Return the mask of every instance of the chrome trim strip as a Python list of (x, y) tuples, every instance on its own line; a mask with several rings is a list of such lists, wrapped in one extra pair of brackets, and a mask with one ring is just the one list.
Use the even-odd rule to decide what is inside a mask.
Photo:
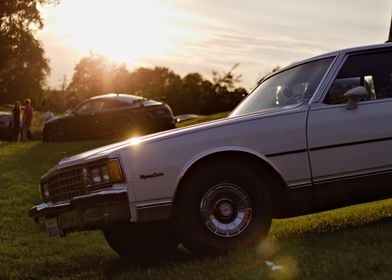
[(328, 149), (337, 148), (348, 146), (351, 146), (360, 145), (372, 143), (381, 142), (391, 141), (392, 139), (392, 137), (384, 137), (382, 138), (376, 138), (365, 140), (353, 142), (347, 142), (336, 144), (325, 146), (313, 147), (308, 150), (311, 151), (315, 151)]
[(70, 204), (70, 202), (66, 202), (64, 203), (56, 203), (58, 204), (50, 203), (43, 203), (36, 206), (37, 210), (40, 211), (43, 209), (49, 208), (53, 208), (60, 207), (69, 206)]
[(136, 205), (136, 207), (139, 211), (139, 209), (153, 208), (160, 207), (171, 206), (172, 204), (172, 200), (166, 200), (164, 201), (148, 203), (144, 203)]
[(115, 189), (113, 190), (104, 190), (97, 192), (86, 194), (81, 196), (77, 196), (72, 199), (82, 198), (85, 198), (99, 196), (114, 194), (116, 194), (127, 193), (127, 189)]
[(171, 215), (172, 211), (173, 203), (172, 205), (172, 200), (166, 200), (164, 201), (147, 203), (143, 203), (138, 205), (136, 205), (137, 213), (137, 220), (141, 222), (157, 221), (162, 220), (169, 219)]
[(308, 182), (309, 183), (295, 184), (288, 185), (289, 189), (298, 189), (306, 187), (311, 187), (312, 185), (312, 183)]
[(375, 171), (371, 172), (367, 172), (363, 171), (364, 172), (359, 172), (353, 173), (355, 172), (344, 173), (347, 175), (337, 176), (336, 174), (328, 176), (319, 177), (314, 179), (313, 183), (316, 184), (320, 184), (328, 182), (340, 181), (342, 180), (354, 178), (358, 178), (376, 175), (380, 175), (385, 174), (392, 173), (392, 166), (388, 166), (383, 169), (372, 169)]

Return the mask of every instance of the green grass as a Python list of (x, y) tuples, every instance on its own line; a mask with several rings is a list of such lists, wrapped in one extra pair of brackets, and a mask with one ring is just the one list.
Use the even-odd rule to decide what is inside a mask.
[(220, 113), (204, 116), (200, 116), (194, 119), (193, 119), (179, 123), (175, 126), (179, 127), (182, 127), (199, 123), (209, 121), (226, 117), (229, 113), (230, 112), (222, 112), (224, 113)]
[[(109, 143), (112, 139), (103, 140), (50, 143), (35, 142), (0, 143), (0, 279), (390, 279), (392, 274), (392, 199), (365, 204), (294, 218), (274, 221), (268, 240), (251, 249), (243, 250), (221, 257), (196, 259), (181, 248), (176, 255), (143, 263), (121, 259), (110, 249), (99, 231), (92, 232), (72, 233), (61, 239), (48, 239), (41, 224), (37, 225), (26, 215), (30, 207), (40, 202), (38, 187), (39, 177), (63, 157), (63, 152), (69, 155)], [(282, 266), (281, 270), (274, 271), (265, 263), (266, 259)]]

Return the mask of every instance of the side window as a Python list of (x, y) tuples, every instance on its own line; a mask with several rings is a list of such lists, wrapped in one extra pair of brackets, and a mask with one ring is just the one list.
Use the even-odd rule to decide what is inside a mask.
[(129, 106), (129, 103), (122, 102), (113, 100), (105, 100), (103, 107), (104, 110), (116, 109), (118, 108), (125, 107)]
[(77, 113), (86, 113), (91, 111), (92, 107), (92, 102), (90, 101), (88, 102), (87, 102), (77, 108)]
[(104, 102), (99, 100), (91, 100), (93, 101), (89, 101), (82, 105), (77, 109), (77, 113), (87, 113), (96, 112), (102, 109)]
[(386, 51), (386, 52), (352, 55), (348, 57), (328, 92), (326, 97), (323, 103), (330, 104), (342, 104), (347, 102), (347, 98), (343, 95), (349, 90), (357, 86), (362, 86), (366, 88), (368, 92), (368, 96), (362, 100), (369, 100), (387, 98), (392, 98), (392, 51)]

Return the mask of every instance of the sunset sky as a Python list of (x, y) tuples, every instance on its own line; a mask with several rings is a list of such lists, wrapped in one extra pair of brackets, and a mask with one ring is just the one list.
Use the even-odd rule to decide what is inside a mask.
[(372, 1), (360, 0), (283, 0), (279, 1), (249, 0), (185, 0), (61, 0), (59, 5), (45, 7), (41, 9), (45, 25), (44, 29), (37, 33), (44, 47), (52, 69), (52, 74), (48, 82), (51, 87), (58, 87), (64, 75), (71, 81), (74, 67), (82, 57), (88, 56), (90, 52), (104, 55), (116, 63), (125, 63), (130, 71), (138, 67), (165, 66), (181, 75), (193, 72), (199, 72), (206, 78), (211, 79), (212, 70), (227, 71), (235, 64), (239, 63), (236, 73), (244, 75), (242, 85), (248, 89), (252, 88), (260, 76), (278, 65), (282, 66), (312, 56), (342, 48), (384, 42), (388, 36), (390, 19), (392, 11), (392, 0), (376, 0)]

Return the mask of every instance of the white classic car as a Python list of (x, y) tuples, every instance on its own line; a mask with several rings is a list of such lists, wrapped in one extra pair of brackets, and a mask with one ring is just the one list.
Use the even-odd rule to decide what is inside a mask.
[(28, 214), (36, 220), (44, 219), (48, 234), (62, 236), (71, 231), (101, 229), (111, 247), (121, 255), (151, 254), (154, 250), (175, 248), (180, 242), (195, 254), (221, 253), (245, 246), (251, 246), (266, 237), (272, 218), (284, 218), (392, 196), (392, 43), (347, 49), (330, 53), (293, 64), (264, 78), (250, 94), (227, 118), (202, 124), (131, 139), (63, 159), (40, 179), (43, 203), (32, 208)]

